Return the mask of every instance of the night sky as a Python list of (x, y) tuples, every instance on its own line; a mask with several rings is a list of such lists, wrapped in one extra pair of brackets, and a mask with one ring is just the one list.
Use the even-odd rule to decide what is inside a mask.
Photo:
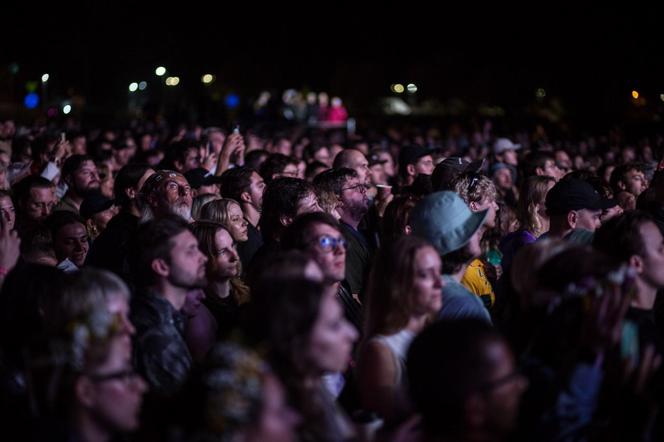
[(200, 76), (208, 71), (218, 76), (218, 87), (248, 96), (269, 88), (304, 87), (327, 90), (361, 104), (387, 94), (390, 82), (417, 83), (423, 96), (445, 99), (458, 97), (469, 102), (520, 106), (532, 99), (536, 87), (545, 88), (549, 96), (561, 96), (570, 107), (581, 112), (593, 112), (598, 108), (619, 108), (629, 102), (630, 91), (636, 87), (644, 97), (658, 98), (664, 91), (664, 38), (661, 30), (662, 12), (652, 7), (615, 8), (555, 7), (548, 3), (529, 7), (419, 6), (414, 2), (358, 9), (360, 2), (319, 4), (286, 10), (274, 7), (229, 8), (224, 2), (196, 5), (192, 2), (159, 8), (107, 2), (75, 8), (58, 5), (10, 7), (9, 24), (0, 30), (4, 42), (0, 58), (0, 95), (10, 96), (8, 66), (11, 61), (19, 62), (18, 82), (39, 78), (43, 72), (50, 72), (52, 94), (82, 93), (93, 105), (118, 106), (126, 101), (127, 85), (133, 81), (155, 82), (154, 67), (163, 65), (182, 79), (182, 90), (193, 95), (201, 93)]

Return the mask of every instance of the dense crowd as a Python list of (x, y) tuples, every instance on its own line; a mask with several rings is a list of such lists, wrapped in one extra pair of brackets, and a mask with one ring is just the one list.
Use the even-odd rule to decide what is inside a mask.
[(124, 128), (25, 126), (0, 121), (0, 398), (8, 440), (106, 441), (113, 440), (168, 441), (615, 441), (658, 440), (664, 435), (659, 407), (664, 398), (661, 364), (664, 318), (658, 293), (664, 285), (664, 140), (658, 133), (628, 139), (618, 131), (575, 139), (552, 139), (544, 128), (497, 134), (489, 121), (481, 126), (393, 126), (348, 133), (343, 125), (230, 128), (167, 125), (136, 121)]

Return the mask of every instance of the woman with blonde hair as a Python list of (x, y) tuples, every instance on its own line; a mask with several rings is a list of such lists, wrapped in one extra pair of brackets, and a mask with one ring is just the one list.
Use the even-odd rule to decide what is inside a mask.
[(196, 221), (202, 220), (201, 216), (202, 208), (208, 203), (222, 198), (218, 195), (212, 194), (201, 194), (194, 197), (192, 205), (192, 218)]
[(548, 192), (556, 182), (554, 178), (547, 176), (539, 176), (535, 175), (528, 178), (524, 183), (518, 209), (518, 217), (520, 224), (520, 229), (504, 237), (500, 245), (500, 250), (503, 255), (503, 268), (506, 274), (508, 274), (515, 254), (525, 245), (530, 244), (536, 241), (538, 237), (549, 230), (549, 218), (546, 213), (545, 200)]
[(245, 219), (240, 205), (236, 200), (225, 198), (221, 198), (209, 202), (201, 207), (200, 220), (220, 223), (231, 235), (234, 241), (239, 242), (244, 242), (248, 240), (248, 223)]

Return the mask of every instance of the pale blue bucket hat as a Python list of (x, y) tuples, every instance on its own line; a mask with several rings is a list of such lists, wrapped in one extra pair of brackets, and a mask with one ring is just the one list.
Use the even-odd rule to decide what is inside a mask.
[(441, 191), (429, 195), (419, 202), (413, 209), (410, 216), (410, 224), (413, 234), (429, 241), (437, 250), (441, 256), (448, 254), (465, 246), (470, 240), (472, 236), (482, 225), (487, 217), (488, 209), (473, 213), (465, 202), (455, 192), (447, 191)]

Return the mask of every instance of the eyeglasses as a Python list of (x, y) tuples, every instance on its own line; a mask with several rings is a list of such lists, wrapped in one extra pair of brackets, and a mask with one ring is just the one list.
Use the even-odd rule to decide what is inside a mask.
[(352, 186), (346, 187), (341, 189), (342, 193), (345, 190), (356, 190), (362, 193), (366, 193), (366, 188), (363, 183), (359, 183), (357, 184)]
[(132, 369), (123, 370), (106, 374), (88, 374), (87, 377), (94, 382), (98, 383), (117, 380), (121, 381), (124, 385), (130, 385), (140, 379), (140, 375)]
[(348, 247), (347, 241), (343, 238), (335, 238), (331, 236), (324, 235), (318, 238), (318, 246), (325, 252), (330, 252), (337, 249), (339, 247), (343, 247), (345, 251)]

